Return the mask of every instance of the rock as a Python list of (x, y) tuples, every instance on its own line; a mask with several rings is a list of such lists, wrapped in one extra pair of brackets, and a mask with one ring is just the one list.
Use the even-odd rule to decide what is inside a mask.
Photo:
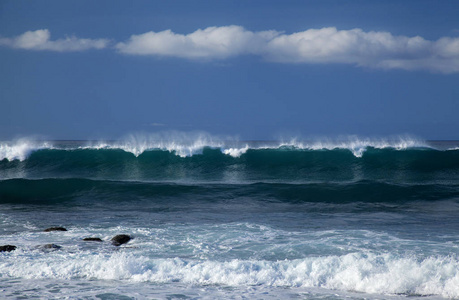
[(13, 245), (2, 245), (4, 246), (0, 246), (0, 252), (9, 252), (14, 251), (17, 247)]
[(127, 235), (121, 234), (123, 235), (118, 235), (114, 236), (111, 240), (112, 244), (116, 246), (119, 246), (128, 242), (132, 239), (131, 238), (129, 235)]
[(87, 237), (89, 238), (84, 238), (83, 241), (91, 241), (102, 242), (102, 239), (95, 237)]
[(62, 227), (51, 227), (46, 229), (45, 228), (44, 232), (59, 231), (66, 231), (68, 230)]
[(54, 244), (47, 244), (39, 246), (39, 248), (46, 250), (57, 250), (62, 248), (61, 246)]

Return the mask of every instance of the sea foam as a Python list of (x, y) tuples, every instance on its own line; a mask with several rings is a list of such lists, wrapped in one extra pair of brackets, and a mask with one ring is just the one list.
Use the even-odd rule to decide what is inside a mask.
[(431, 295), (453, 298), (459, 297), (459, 261), (454, 257), (430, 257), (423, 259), (412, 257), (399, 257), (391, 254), (353, 253), (341, 256), (308, 257), (303, 259), (278, 261), (240, 260), (236, 259), (228, 261), (190, 260), (175, 258), (154, 259), (132, 253), (120, 252), (98, 255), (75, 253), (65, 255), (59, 252), (40, 254), (32, 257), (18, 251), (14, 258), (0, 261), (0, 276), (27, 279), (72, 279), (125, 280), (135, 282), (171, 283), (177, 282), (196, 285), (251, 286), (298, 288), (316, 287), (337, 290), (380, 294)]

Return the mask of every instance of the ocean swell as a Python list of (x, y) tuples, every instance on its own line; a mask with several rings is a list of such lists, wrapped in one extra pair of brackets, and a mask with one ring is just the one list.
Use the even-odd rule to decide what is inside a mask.
[[(4, 203), (40, 204), (60, 204), (70, 200), (89, 199), (111, 203), (120, 202), (144, 201), (150, 198), (149, 202), (156, 205), (176, 205), (190, 201), (215, 203), (240, 200), (245, 195), (250, 195), (255, 202), (262, 201), (266, 203), (289, 203), (293, 204), (310, 203), (332, 203), (336, 204), (355, 203), (384, 203), (401, 204), (414, 201), (430, 201), (455, 200), (459, 199), (459, 183), (452, 185), (438, 184), (407, 184), (403, 185), (370, 181), (360, 181), (352, 183), (318, 183), (296, 184), (274, 183), (232, 184), (221, 183), (187, 184), (149, 182), (97, 180), (74, 178), (66, 179), (41, 179), (37, 180), (21, 179), (13, 179), (0, 181), (0, 200)], [(250, 199), (245, 200), (249, 205)]]

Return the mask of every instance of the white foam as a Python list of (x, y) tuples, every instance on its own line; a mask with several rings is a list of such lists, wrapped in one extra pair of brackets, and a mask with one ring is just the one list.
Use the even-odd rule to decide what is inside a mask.
[(0, 160), (6, 159), (11, 160), (24, 160), (34, 151), (47, 148), (64, 150), (87, 149), (119, 149), (133, 154), (137, 157), (146, 151), (157, 150), (168, 151), (182, 157), (188, 157), (202, 154), (205, 148), (219, 149), (224, 154), (237, 158), (244, 154), (250, 149), (276, 149), (288, 147), (293, 149), (306, 150), (323, 150), (346, 149), (350, 151), (357, 157), (362, 157), (363, 153), (370, 147), (379, 149), (390, 148), (401, 150), (410, 148), (429, 147), (424, 141), (415, 138), (403, 136), (391, 138), (362, 138), (354, 136), (341, 137), (336, 139), (322, 138), (310, 140), (301, 140), (297, 138), (279, 142), (269, 142), (262, 144), (255, 142), (240, 143), (237, 138), (217, 136), (202, 132), (185, 132), (170, 131), (157, 133), (131, 134), (117, 141), (97, 141), (78, 146), (66, 146), (62, 148), (52, 148), (51, 142), (38, 142), (27, 139), (0, 143)]
[(33, 257), (19, 249), (0, 260), (0, 277), (7, 277), (29, 279), (53, 279), (126, 280), (136, 282), (170, 283), (179, 282), (186, 284), (203, 285), (284, 287), (316, 287), (339, 290), (383, 294), (428, 295), (436, 295), (453, 298), (459, 297), (459, 261), (454, 257), (430, 257), (423, 259), (412, 257), (399, 257), (389, 254), (356, 253), (339, 256), (309, 257), (304, 259), (276, 261), (239, 260), (223, 261), (199, 260), (188, 260), (176, 258), (162, 259), (148, 258), (137, 253), (117, 252), (104, 254), (78, 253), (65, 254), (62, 250), (44, 254), (38, 251)]
[(281, 142), (280, 147), (291, 147), (299, 149), (312, 150), (324, 150), (345, 149), (349, 150), (357, 157), (362, 157), (363, 153), (370, 147), (378, 149), (390, 148), (398, 150), (403, 150), (411, 148), (424, 148), (429, 147), (425, 141), (415, 138), (407, 136), (400, 136), (389, 138), (363, 138), (355, 136), (349, 136), (345, 137), (341, 137), (336, 139), (331, 139), (325, 138), (304, 142), (294, 138), (286, 142)]
[(223, 152), (224, 154), (229, 155), (233, 157), (239, 157), (244, 154), (246, 153), (249, 148), (248, 144), (247, 143), (244, 147), (240, 148), (232, 148), (224, 149)]
[(18, 160), (23, 161), (33, 152), (38, 150), (52, 147), (50, 142), (39, 142), (30, 140), (25, 138), (14, 141), (10, 142), (0, 142), (0, 161), (6, 159), (9, 161)]
[(221, 138), (202, 132), (173, 132), (166, 132), (151, 134), (132, 134), (127, 136), (116, 142), (111, 143), (99, 142), (96, 144), (86, 146), (85, 148), (104, 149), (120, 149), (138, 156), (146, 151), (153, 150), (159, 150), (168, 151), (176, 154), (181, 157), (190, 157), (190, 156), (202, 154), (205, 147), (216, 148), (220, 148), (225, 144)]

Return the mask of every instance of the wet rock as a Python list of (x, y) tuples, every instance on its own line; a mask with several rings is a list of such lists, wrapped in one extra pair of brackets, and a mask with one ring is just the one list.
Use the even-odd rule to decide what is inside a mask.
[(0, 246), (0, 252), (9, 252), (14, 251), (17, 247), (13, 245), (2, 245), (4, 246)]
[(83, 241), (91, 241), (102, 242), (102, 239), (95, 237), (87, 237), (89, 238), (84, 238)]
[(40, 248), (44, 250), (57, 250), (62, 248), (61, 246), (54, 244), (47, 244), (39, 246), (39, 248)]
[(44, 232), (59, 231), (67, 231), (67, 229), (62, 227), (51, 227), (46, 229), (45, 228)]
[(121, 234), (123, 235), (118, 235), (114, 236), (111, 240), (112, 244), (116, 246), (119, 246), (128, 242), (132, 239), (131, 238), (129, 235), (127, 235)]

